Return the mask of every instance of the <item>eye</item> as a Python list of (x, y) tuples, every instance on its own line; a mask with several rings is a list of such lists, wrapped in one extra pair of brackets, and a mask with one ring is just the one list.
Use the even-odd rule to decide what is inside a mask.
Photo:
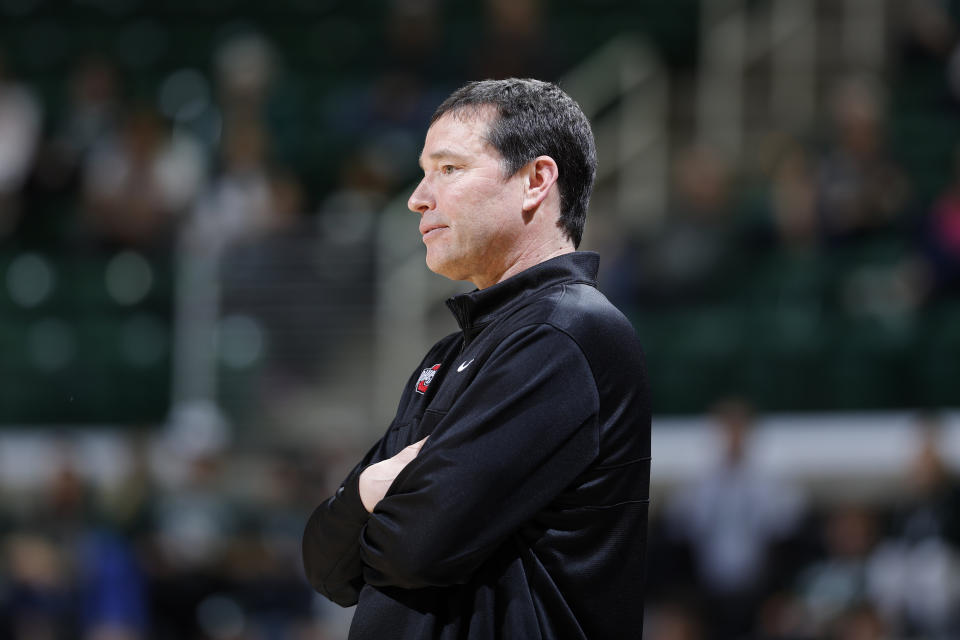
[(444, 175), (451, 175), (455, 170), (455, 165), (442, 165), (440, 168), (440, 173)]

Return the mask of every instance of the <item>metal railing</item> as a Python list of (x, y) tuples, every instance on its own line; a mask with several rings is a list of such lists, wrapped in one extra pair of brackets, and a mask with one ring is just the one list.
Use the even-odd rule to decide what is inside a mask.
[(834, 76), (848, 74), (875, 75), (883, 69), (885, 62), (888, 5), (886, 0), (844, 0), (840, 2), (817, 0), (772, 0), (766, 3), (751, 4), (743, 0), (701, 0), (701, 49), (697, 81), (696, 134), (698, 142), (718, 150), (731, 162), (738, 162), (754, 133), (775, 129), (793, 134), (808, 133), (817, 115), (821, 89), (829, 88)]

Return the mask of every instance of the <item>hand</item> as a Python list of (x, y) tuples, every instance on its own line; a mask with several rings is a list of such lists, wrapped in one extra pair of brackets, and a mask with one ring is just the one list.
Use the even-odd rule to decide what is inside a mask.
[(385, 495), (387, 491), (399, 473), (416, 457), (427, 438), (421, 440), (404, 448), (394, 456), (369, 466), (362, 472), (359, 478), (359, 491), (362, 502), (367, 511), (372, 513), (376, 505)]

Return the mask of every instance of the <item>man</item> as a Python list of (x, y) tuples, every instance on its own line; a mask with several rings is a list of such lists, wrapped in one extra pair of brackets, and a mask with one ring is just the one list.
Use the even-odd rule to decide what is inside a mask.
[(470, 83), (452, 94), (434, 113), (420, 159), (424, 177), (407, 203), (419, 215), (428, 268), (449, 278), (471, 280), (478, 289), (447, 301), (462, 330), (439, 341), (412, 372), (389, 430), (308, 522), (302, 545), (307, 576), (316, 589), (342, 606), (357, 604), (349, 638), (536, 639), (641, 637), (649, 464), (650, 412), (643, 356), (630, 323), (595, 289), (598, 255), (577, 252), (597, 164), (590, 124), (573, 100), (552, 83), (515, 79)]

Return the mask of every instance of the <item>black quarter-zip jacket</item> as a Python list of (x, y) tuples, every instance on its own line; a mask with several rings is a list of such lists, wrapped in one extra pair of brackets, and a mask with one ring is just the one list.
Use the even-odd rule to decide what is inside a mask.
[[(447, 302), (462, 329), (434, 345), (406, 383), (394, 422), (337, 491), (311, 514), (302, 540), (306, 576), (318, 591), (343, 606), (357, 604), (349, 639), (595, 639), (641, 637), (650, 457), (650, 402), (643, 355), (631, 323), (595, 288), (599, 256), (579, 251), (548, 260), (488, 288), (457, 296)], [(365, 467), (390, 457), (429, 434), (429, 440), (397, 477), (371, 515), (361, 504), (357, 478)]]

